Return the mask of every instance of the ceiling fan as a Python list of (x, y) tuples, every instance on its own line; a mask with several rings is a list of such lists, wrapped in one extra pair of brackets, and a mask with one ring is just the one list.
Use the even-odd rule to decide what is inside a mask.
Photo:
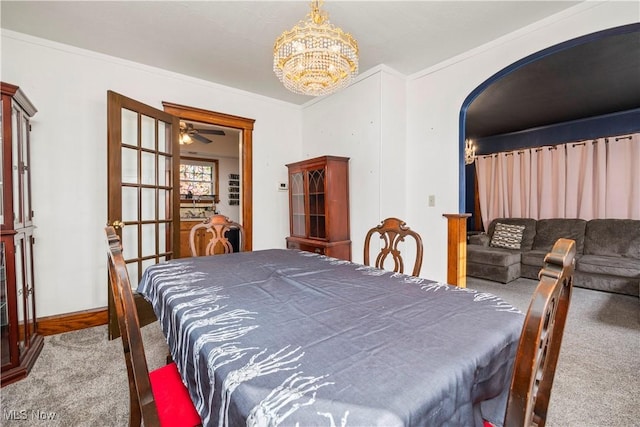
[(224, 130), (212, 129), (198, 129), (191, 123), (180, 121), (180, 145), (186, 145), (190, 144), (195, 140), (204, 143), (208, 144), (213, 141), (203, 136), (203, 134), (210, 135), (217, 135), (224, 136), (225, 134)]

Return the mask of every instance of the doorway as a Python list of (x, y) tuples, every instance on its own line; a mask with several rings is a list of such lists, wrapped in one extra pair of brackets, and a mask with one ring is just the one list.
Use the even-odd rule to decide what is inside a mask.
[(253, 125), (256, 120), (176, 104), (163, 101), (164, 111), (182, 120), (191, 121), (229, 128), (237, 130), (241, 132), (240, 144), (240, 211), (241, 215), (240, 222), (244, 226), (246, 243), (245, 250), (252, 251), (252, 139)]

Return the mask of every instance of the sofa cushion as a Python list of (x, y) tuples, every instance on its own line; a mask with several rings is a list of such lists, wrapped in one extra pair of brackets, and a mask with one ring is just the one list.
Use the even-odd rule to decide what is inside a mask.
[(488, 280), (504, 283), (508, 283), (520, 277), (521, 273), (521, 263), (516, 263), (505, 267), (487, 264), (482, 264), (470, 262), (467, 262), (467, 276), (476, 277)]
[(543, 266), (545, 257), (549, 251), (539, 250), (532, 250), (527, 252), (523, 252), (521, 259), (522, 264), (533, 266), (540, 268)]
[(533, 244), (532, 249), (550, 252), (558, 238), (564, 238), (574, 240), (576, 244), (576, 253), (581, 254), (584, 248), (584, 237), (587, 221), (582, 219), (567, 219), (556, 218), (552, 219), (544, 219), (538, 220), (536, 227), (536, 232)]
[(485, 246), (485, 247), (489, 246), (490, 240), (489, 236), (484, 233), (480, 233), (482, 234), (475, 234), (469, 235), (468, 239), (468, 243), (471, 245), (478, 245)]
[(593, 273), (632, 278), (640, 278), (640, 260), (626, 257), (616, 257), (592, 255), (584, 255), (576, 262), (576, 269), (584, 273)]
[(487, 233), (490, 236), (492, 236), (497, 223), (519, 225), (525, 225), (520, 251), (526, 251), (531, 249), (536, 231), (536, 220), (529, 218), (495, 218), (490, 224)]
[(514, 264), (519, 264), (521, 260), (521, 253), (518, 251), (514, 251), (498, 248), (486, 247), (473, 245), (469, 245), (467, 248), (467, 261), (480, 264), (489, 264), (497, 266), (508, 266)]
[(587, 222), (585, 235), (584, 248), (584, 254), (595, 255), (625, 257), (640, 259), (640, 220), (622, 219), (595, 219)]
[(494, 229), (494, 232), (491, 238), (490, 246), (495, 247), (516, 250), (520, 249), (525, 227), (526, 226), (509, 224), (497, 223)]

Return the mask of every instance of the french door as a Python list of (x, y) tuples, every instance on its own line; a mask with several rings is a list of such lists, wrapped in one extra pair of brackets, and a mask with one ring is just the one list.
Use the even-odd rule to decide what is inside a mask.
[[(149, 266), (179, 256), (179, 166), (180, 156), (178, 140), (179, 132), (179, 118), (108, 90), (107, 98), (108, 114), (108, 224), (114, 226), (121, 239), (125, 261), (132, 286), (135, 290), (144, 271)], [(151, 308), (141, 296), (135, 295), (141, 326), (154, 321), (155, 317)], [(119, 334), (111, 293), (109, 288), (109, 338), (117, 338)]]

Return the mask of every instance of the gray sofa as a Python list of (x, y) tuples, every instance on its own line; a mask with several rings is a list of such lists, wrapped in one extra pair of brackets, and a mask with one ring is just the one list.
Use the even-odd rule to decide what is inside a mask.
[[(597, 219), (588, 221), (580, 219), (548, 219), (536, 220), (528, 218), (497, 218), (492, 221), (486, 233), (471, 235), (467, 247), (467, 275), (504, 283), (508, 283), (520, 277), (536, 279), (543, 264), (544, 256), (550, 251), (557, 238), (568, 238), (576, 241), (576, 266), (574, 276), (574, 286), (630, 295), (638, 296), (640, 289), (640, 220), (618, 219)], [(501, 233), (507, 233), (508, 241), (505, 245), (495, 236), (497, 223)]]

